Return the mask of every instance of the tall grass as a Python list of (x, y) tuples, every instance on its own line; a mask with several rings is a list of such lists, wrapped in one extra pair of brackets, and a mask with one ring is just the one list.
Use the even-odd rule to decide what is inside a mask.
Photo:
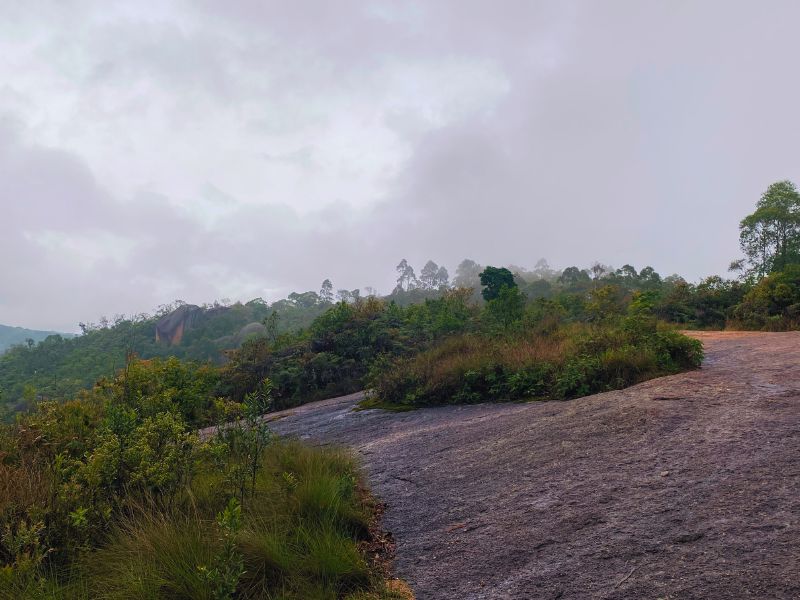
[[(266, 448), (253, 495), (247, 497), (242, 508), (242, 525), (235, 535), (235, 550), (245, 566), (236, 586), (236, 598), (301, 600), (349, 598), (402, 598), (386, 589), (381, 575), (366, 558), (361, 545), (369, 536), (372, 513), (367, 497), (359, 485), (359, 474), (353, 459), (342, 450), (313, 448), (294, 442), (275, 441)], [(0, 598), (73, 598), (123, 600), (217, 600), (218, 594), (212, 571), (218, 564), (224, 538), (215, 518), (229, 500), (223, 476), (210, 467), (199, 472), (181, 498), (169, 507), (154, 499), (137, 503), (115, 522), (98, 548), (84, 550), (68, 569), (26, 578), (10, 572), (0, 579)]]
[(702, 359), (701, 344), (651, 320), (628, 319), (617, 323), (595, 325), (572, 323), (546, 333), (536, 330), (500, 337), (472, 333), (455, 336), (418, 355), (383, 364), (370, 375), (371, 402), (401, 405), (428, 405), (543, 398), (564, 399), (623, 387), (655, 377), (699, 366)]

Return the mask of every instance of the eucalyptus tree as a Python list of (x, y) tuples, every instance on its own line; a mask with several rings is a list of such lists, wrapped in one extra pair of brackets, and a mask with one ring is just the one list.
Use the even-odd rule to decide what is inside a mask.
[(396, 268), (398, 275), (396, 290), (405, 291), (409, 291), (417, 287), (418, 283), (418, 280), (413, 268), (404, 257)]
[(334, 295), (332, 282), (327, 278), (322, 282), (319, 295), (320, 301), (327, 303), (332, 303), (334, 299)]
[(422, 288), (430, 290), (437, 288), (437, 275), (439, 267), (434, 261), (428, 260), (421, 270), (419, 279)]

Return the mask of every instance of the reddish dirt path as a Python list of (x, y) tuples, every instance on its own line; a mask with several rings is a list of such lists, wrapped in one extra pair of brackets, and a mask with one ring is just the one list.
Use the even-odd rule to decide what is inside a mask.
[(388, 504), (384, 524), (397, 540), (396, 571), (412, 585), (419, 600), (453, 599), (594, 598), (800, 598), (800, 333), (701, 333), (708, 357), (701, 370), (647, 382), (628, 389), (565, 402), (447, 407), (395, 414), (378, 411), (352, 412), (357, 395), (311, 404), (284, 415), (273, 427), (281, 433), (352, 446), (361, 456), (375, 493)]

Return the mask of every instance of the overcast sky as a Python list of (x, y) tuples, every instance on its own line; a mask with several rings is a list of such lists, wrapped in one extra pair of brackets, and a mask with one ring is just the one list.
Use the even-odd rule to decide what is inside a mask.
[(339, 288), (372, 286), (388, 292), (401, 257), (419, 268), (429, 257), (452, 270), (466, 256), (484, 264), (532, 265), (542, 256), (558, 267), (632, 263), (695, 280), (724, 270), (738, 254), (737, 225), (771, 181), (798, 178), (800, 1), (473, 1), (367, 2), (340, 0), (145, 2), (0, 0), (0, 323), (74, 331), (78, 321), (149, 310), (174, 298), (200, 303), (222, 298), (275, 300), (294, 290), (317, 289), (326, 276)]

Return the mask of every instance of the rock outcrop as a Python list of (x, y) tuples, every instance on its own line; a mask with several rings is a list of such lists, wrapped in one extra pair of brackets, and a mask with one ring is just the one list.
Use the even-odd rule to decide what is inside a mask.
[(207, 308), (189, 304), (184, 304), (157, 321), (155, 337), (156, 341), (175, 345), (180, 344), (185, 332), (197, 326), (203, 321), (228, 310), (226, 306), (218, 306)]
[(186, 304), (179, 307), (172, 312), (160, 319), (156, 324), (156, 342), (163, 342), (172, 345), (179, 345), (186, 330), (192, 328), (200, 319), (203, 315), (204, 311), (201, 307), (194, 305)]

